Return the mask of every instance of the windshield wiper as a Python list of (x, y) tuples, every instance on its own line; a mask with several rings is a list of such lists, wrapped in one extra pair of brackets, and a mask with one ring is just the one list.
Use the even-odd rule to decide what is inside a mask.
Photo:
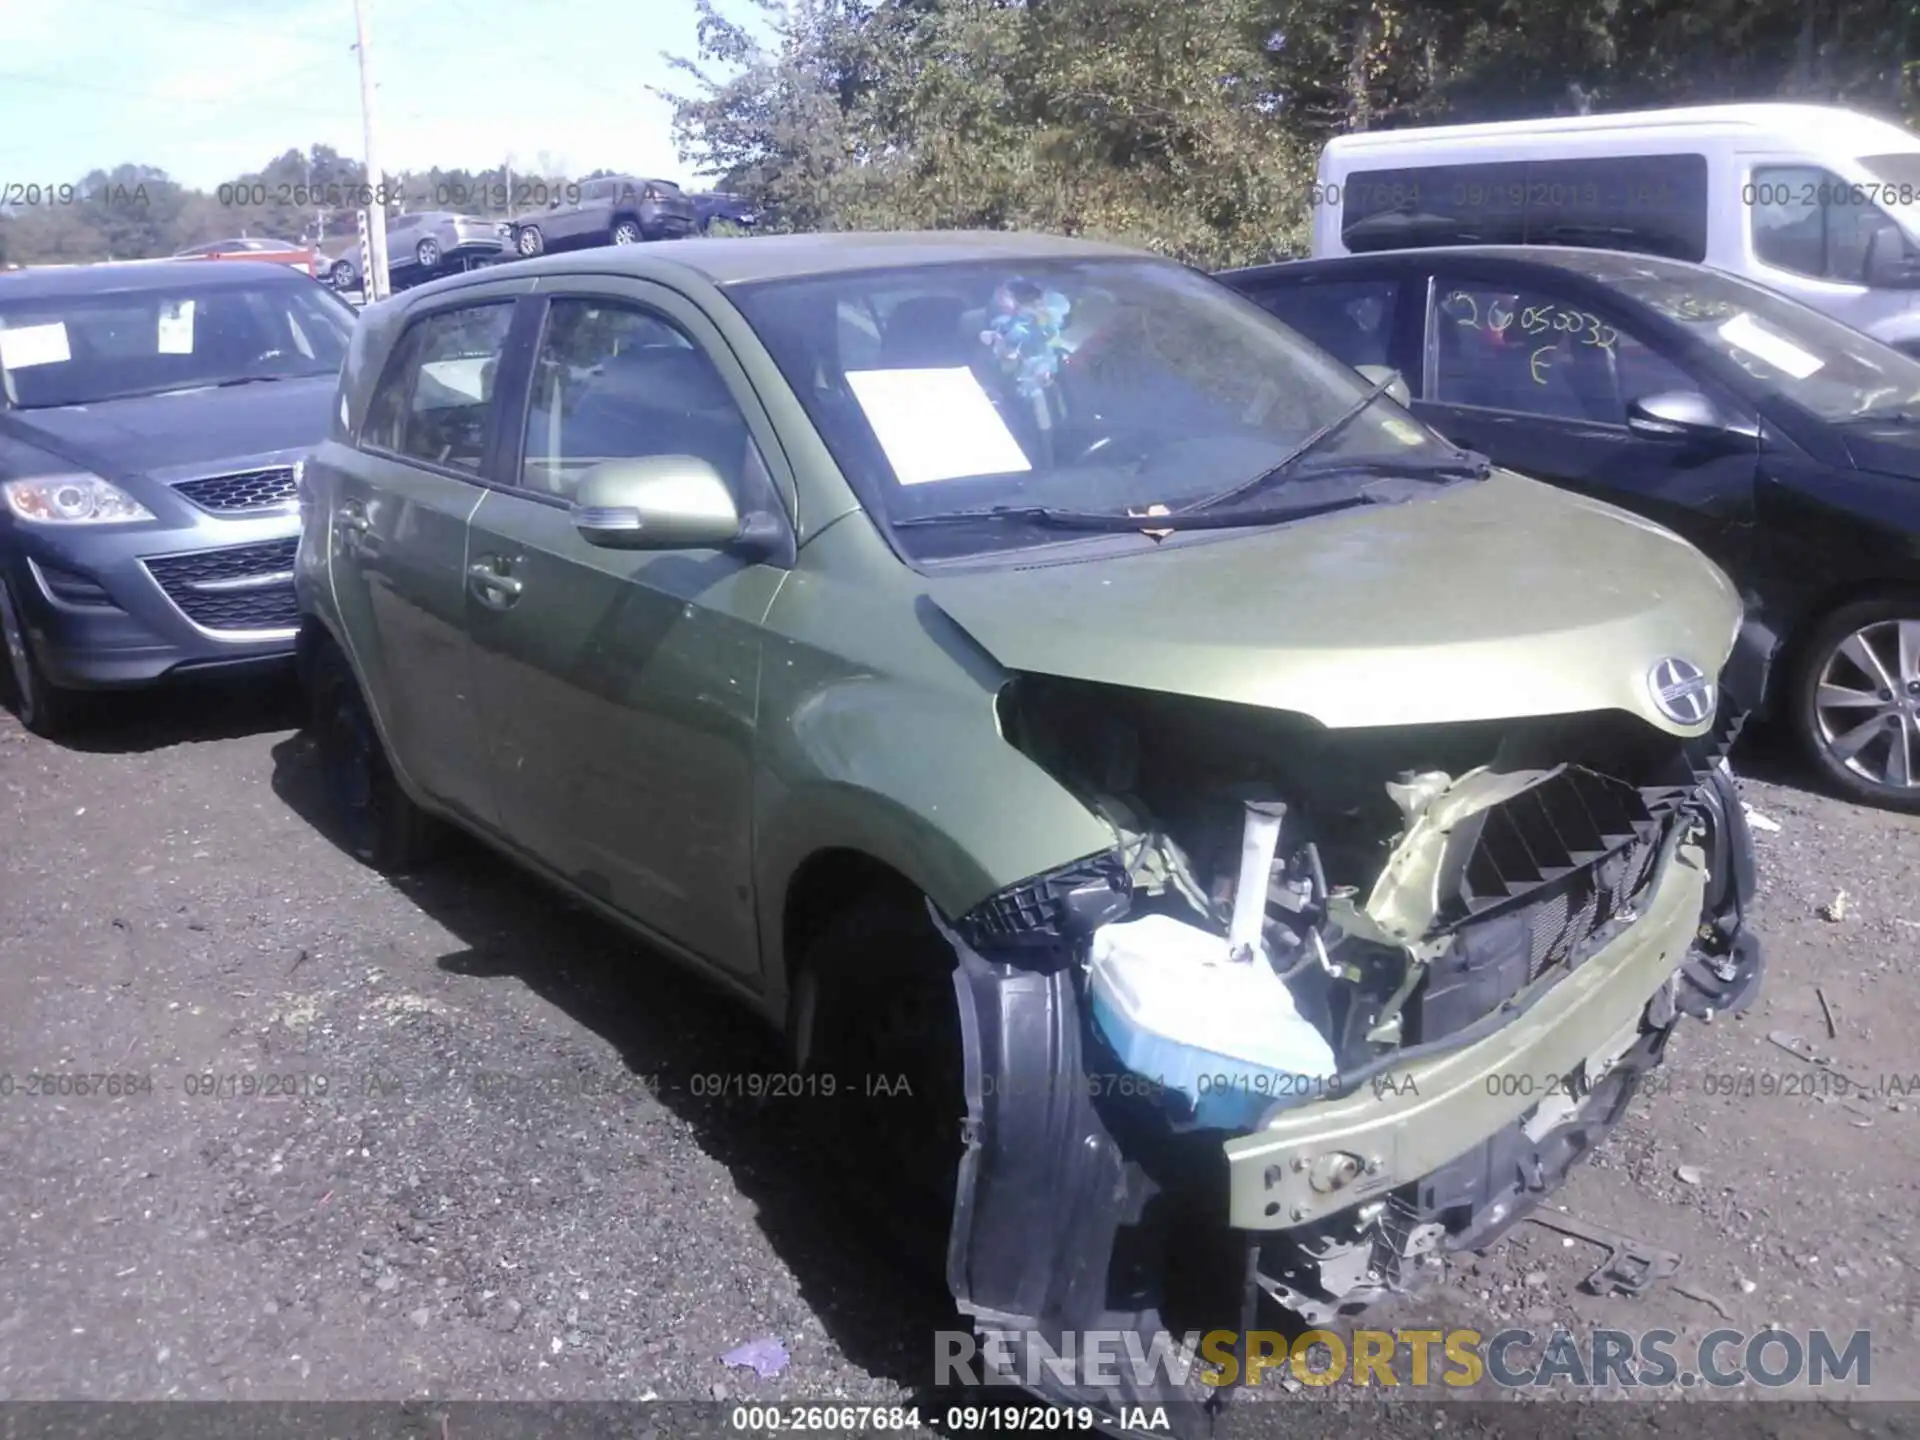
[(1247, 480), (1215, 494), (1181, 507), (1175, 516), (1187, 516), (1223, 507), (1278, 478), (1319, 447), (1339, 435), (1395, 383), (1397, 376), (1388, 376), (1377, 383), (1339, 415), (1305, 437), (1275, 463)]
[(1113, 512), (1006, 506), (928, 514), (890, 521), (894, 529), (988, 522), (1014, 522), (1055, 529), (1113, 533), (1153, 533), (1173, 531), (1248, 528), (1282, 523), (1361, 506), (1395, 504), (1406, 498), (1362, 490), (1316, 501), (1221, 512), (1197, 513), (1189, 511), (1134, 515)]

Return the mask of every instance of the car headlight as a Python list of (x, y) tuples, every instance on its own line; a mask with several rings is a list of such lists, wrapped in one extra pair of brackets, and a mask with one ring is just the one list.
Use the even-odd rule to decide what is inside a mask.
[(107, 480), (88, 474), (66, 474), (8, 481), (0, 484), (13, 515), (31, 523), (58, 524), (123, 523), (154, 520), (155, 516), (143, 505)]

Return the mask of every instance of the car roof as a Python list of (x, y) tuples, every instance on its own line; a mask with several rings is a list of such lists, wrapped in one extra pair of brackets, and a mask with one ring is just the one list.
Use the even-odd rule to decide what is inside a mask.
[(716, 238), (692, 237), (638, 246), (596, 248), (516, 261), (432, 283), (413, 293), (445, 294), (466, 285), (515, 276), (574, 274), (621, 274), (639, 277), (694, 274), (720, 286), (882, 269), (980, 261), (1012, 263), (1048, 259), (1155, 259), (1146, 252), (1117, 245), (1025, 232), (985, 231), (928, 231), (920, 232), (840, 232)]
[(168, 260), (113, 262), (0, 272), (0, 301), (118, 293), (134, 293), (189, 285), (201, 289), (240, 288), (268, 283), (283, 284), (313, 283), (305, 276), (283, 262), (270, 260)]
[(1546, 142), (1558, 137), (1630, 132), (1678, 131), (1818, 136), (1822, 146), (1837, 146), (1852, 153), (1914, 150), (1914, 137), (1890, 122), (1844, 107), (1784, 102), (1760, 102), (1671, 108), (1456, 125), (1368, 131), (1332, 138), (1326, 145), (1327, 155), (1354, 155), (1486, 139)]
[(1370, 269), (1395, 269), (1427, 265), (1443, 260), (1499, 263), (1520, 273), (1558, 272), (1603, 283), (1624, 273), (1629, 267), (1643, 272), (1650, 268), (1680, 279), (1706, 271), (1707, 266), (1639, 252), (1563, 246), (1495, 245), (1408, 247), (1333, 257), (1293, 260), (1220, 272), (1222, 279), (1251, 279), (1286, 276), (1306, 276)]

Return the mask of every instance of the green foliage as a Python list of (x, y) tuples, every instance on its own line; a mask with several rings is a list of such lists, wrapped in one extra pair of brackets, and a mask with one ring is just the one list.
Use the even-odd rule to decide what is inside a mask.
[(676, 60), (689, 89), (671, 96), (683, 157), (798, 228), (1027, 227), (1123, 239), (1206, 265), (1258, 259), (1302, 250), (1315, 152), (1328, 136), (1355, 128), (1779, 97), (1834, 102), (1913, 120), (1920, 58), (1920, 0), (1213, 0), (740, 0), (758, 14), (754, 26), (700, 0), (699, 55)]
[[(1329, 136), (1349, 129), (1732, 100), (1791, 98), (1847, 105), (1920, 121), (1920, 0), (699, 0), (698, 54), (672, 59), (685, 89), (670, 96), (682, 158), (761, 208), (764, 230), (927, 227), (1032, 228), (1122, 240), (1208, 266), (1302, 252), (1315, 154)], [(159, 256), (198, 242), (251, 232), (339, 249), (357, 233), (351, 192), (366, 182), (362, 166), (323, 146), (289, 151), (210, 195), (179, 186), (153, 168), (128, 164), (84, 177), (73, 195), (0, 213), (0, 262), (23, 263)], [(525, 169), (436, 169), (388, 178), (406, 209), (456, 209), (495, 218), (538, 210), (566, 177), (545, 154)]]

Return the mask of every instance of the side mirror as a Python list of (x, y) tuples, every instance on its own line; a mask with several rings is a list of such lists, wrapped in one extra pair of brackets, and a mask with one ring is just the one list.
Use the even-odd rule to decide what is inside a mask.
[(672, 455), (607, 461), (591, 468), (581, 479), (570, 514), (576, 528), (587, 542), (610, 549), (640, 550), (719, 549), (742, 538), (742, 518), (726, 482), (707, 462), (692, 456)]
[(1402, 406), (1409, 406), (1411, 402), (1410, 390), (1403, 376), (1394, 368), (1380, 365), (1364, 364), (1353, 368), (1372, 385), (1376, 386), (1386, 382), (1387, 386), (1385, 393)]
[(557, 195), (548, 200), (547, 209), (558, 209), (562, 202), (562, 197)]
[(1627, 425), (1630, 432), (1641, 438), (1669, 441), (1690, 441), (1749, 442), (1758, 439), (1758, 429), (1746, 422), (1729, 422), (1705, 395), (1692, 391), (1670, 391), (1636, 398), (1627, 406)]
[(1920, 288), (1920, 257), (1916, 257), (1905, 235), (1897, 225), (1889, 221), (1878, 225), (1869, 239), (1863, 263), (1862, 281), (1868, 288), (1898, 290)]

